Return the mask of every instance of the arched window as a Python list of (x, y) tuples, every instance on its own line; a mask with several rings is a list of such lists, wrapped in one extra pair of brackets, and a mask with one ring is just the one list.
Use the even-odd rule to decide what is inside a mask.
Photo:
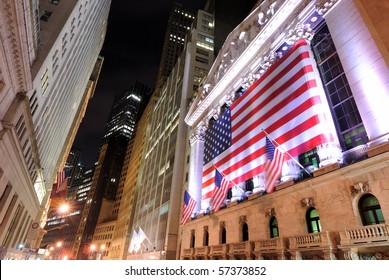
[(242, 241), (244, 242), (249, 240), (249, 233), (248, 226), (246, 222), (245, 221), (242, 225)]
[(226, 244), (226, 231), (225, 227), (223, 227), (221, 228), (220, 237), (220, 243), (222, 244)]
[(363, 225), (370, 225), (384, 223), (384, 219), (382, 211), (379, 203), (377, 199), (374, 195), (368, 194), (363, 196), (362, 196), (359, 201), (359, 210), (361, 217)]
[(313, 208), (308, 209), (307, 214), (306, 212), (306, 217), (308, 229), (309, 234), (310, 233), (316, 233), (321, 231), (321, 227), (319, 215), (317, 209), (312, 207)]
[(208, 246), (209, 244), (209, 234), (208, 230), (206, 230), (204, 231), (203, 242), (203, 246)]
[(279, 235), (278, 226), (278, 222), (276, 217), (274, 215), (270, 220), (269, 226), (270, 230), (270, 237), (273, 238), (278, 237)]
[(191, 233), (190, 246), (190, 248), (194, 248), (195, 246), (195, 233), (193, 230)]

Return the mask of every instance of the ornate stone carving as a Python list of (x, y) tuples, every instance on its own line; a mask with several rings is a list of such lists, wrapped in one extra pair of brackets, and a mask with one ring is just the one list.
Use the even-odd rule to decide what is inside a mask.
[(315, 207), (315, 205), (313, 197), (308, 197), (301, 199), (301, 201), (300, 202), (302, 207), (306, 208)]
[(287, 44), (292, 45), (297, 41), (303, 39), (308, 40), (306, 41), (311, 41), (314, 35), (314, 33), (310, 26), (310, 24), (306, 24), (299, 22), (294, 28), (290, 30), (289, 31), (285, 41), (286, 41)]
[(270, 217), (275, 216), (275, 209), (273, 208), (268, 208), (266, 209), (265, 210), (265, 217)]
[[(281, 52), (277, 52), (271, 51), (268, 55), (263, 57), (263, 61), (260, 63), (260, 67), (261, 69), (260, 72), (259, 70), (260, 74), (264, 73), (267, 69), (282, 57), (282, 53)], [(262, 70), (264, 71), (262, 72), (261, 70)]]
[(257, 17), (247, 21), (247, 25), (243, 28), (245, 29), (236, 32), (232, 35), (232, 39), (227, 42), (223, 47), (220, 53), (220, 59), (218, 64), (216, 68), (215, 78), (213, 82), (215, 84), (220, 81), (232, 63), (236, 61), (246, 48), (250, 44), (260, 31), (266, 24), (276, 12), (280, 5), (277, 6), (277, 1), (269, 1), (264, 5), (258, 9)]
[(203, 122), (202, 122), (194, 129), (190, 138), (190, 145), (192, 146), (195, 142), (200, 141), (204, 141), (205, 139), (205, 133), (208, 126), (207, 127), (207, 123)]
[(247, 222), (247, 218), (246, 215), (241, 215), (239, 218), (239, 223), (242, 224)]
[(275, 12), (275, 7), (277, 3), (277, 1), (275, 1), (266, 8), (268, 9), (265, 9), (259, 13), (258, 14), (258, 24), (261, 26), (265, 25), (270, 19), (274, 14)]
[(236, 99), (236, 94), (235, 92), (231, 92), (231, 93), (227, 95), (226, 102), (227, 106), (231, 106), (232, 104)]
[(345, 251), (344, 254), (344, 259), (347, 260), (359, 260), (359, 256), (357, 252), (353, 250), (349, 250), (351, 251)]
[(366, 193), (371, 192), (371, 187), (369, 183), (369, 182), (364, 183), (360, 182), (359, 182), (350, 187), (351, 191), (351, 194), (354, 196), (361, 194), (362, 194)]
[(252, 73), (251, 72), (248, 76), (243, 79), (242, 86), (245, 89), (247, 89), (253, 84), (260, 78), (260, 75), (258, 74)]
[(212, 118), (215, 120), (217, 120), (221, 113), (221, 111), (220, 107), (215, 107), (212, 111)]
[(320, 2), (319, 0), (316, 6), (316, 10), (318, 13), (318, 14), (322, 16), (323, 15), (328, 12), (328, 10), (339, 0), (321, 0)]
[(7, 23), (3, 26), (3, 31), (5, 34), (6, 40), (4, 40), (3, 46), (5, 47), (7, 59), (14, 66), (10, 68), (12, 73), (11, 77), (17, 87), (16, 91), (24, 93), (28, 91), (28, 85), (30, 82), (30, 76), (26, 76), (30, 72), (24, 70), (23, 60), (25, 59), (22, 49), (20, 39), (23, 36), (19, 33), (24, 32), (22, 28), (18, 26), (18, 22), (15, 20), (19, 18), (17, 14), (18, 10), (16, 7), (16, 1), (5, 1), (4, 9), (4, 13), (6, 20), (2, 23)]
[(343, 162), (343, 155), (340, 147), (339, 144), (333, 143), (328, 143), (317, 146), (317, 153), (319, 157), (320, 161), (320, 167), (322, 167), (336, 163), (342, 164)]

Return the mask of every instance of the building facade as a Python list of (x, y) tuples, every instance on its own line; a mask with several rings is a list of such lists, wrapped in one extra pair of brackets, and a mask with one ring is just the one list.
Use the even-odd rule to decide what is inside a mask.
[(161, 55), (161, 58), (157, 75), (157, 88), (162, 86), (169, 75), (177, 60), (185, 46), (185, 38), (190, 29), (191, 25), (195, 18), (195, 12), (190, 10), (186, 8), (182, 5), (175, 2), (173, 5), (168, 21), (165, 34), (163, 47)]
[(42, 233), (44, 222), (40, 222), (42, 211), (48, 204), (48, 197), (57, 171), (62, 168), (70, 148), (67, 144), (71, 139), (80, 116), (87, 101), (88, 84), (104, 39), (105, 34), (110, 1), (102, 1), (95, 3), (88, 1), (34, 1), (29, 2), (17, 1), (1, 1), (1, 39), (2, 49), (0, 57), (1, 124), (0, 157), (2, 203), (2, 224), (0, 232), (3, 251), (18, 250), (18, 246), (31, 247), (39, 246), (35, 237)]
[[(77, 252), (73, 257), (79, 259), (87, 259), (98, 255), (89, 255), (91, 246), (95, 245), (94, 232), (101, 227), (105, 228), (104, 223), (108, 222), (113, 224), (117, 217), (117, 211), (112, 210), (117, 194), (124, 162), (129, 141), (134, 135), (135, 125), (141, 114), (148, 102), (150, 94), (150, 89), (139, 81), (135, 81), (127, 91), (117, 94), (112, 105), (110, 115), (106, 125), (106, 129), (103, 137), (98, 160), (94, 174), (91, 190), (88, 194), (88, 198), (82, 216), (82, 221), (79, 226), (78, 234), (73, 245), (73, 252)], [(107, 250), (111, 237), (105, 240)], [(104, 257), (102, 253), (98, 256)]]
[[(176, 259), (177, 235), (180, 211), (180, 202), (184, 183), (186, 179), (185, 172), (186, 158), (187, 132), (184, 119), (188, 101), (192, 96), (194, 89), (198, 88), (202, 78), (208, 72), (213, 60), (213, 15), (204, 11), (199, 11), (194, 25), (188, 35), (184, 49), (160, 91), (155, 92), (154, 101), (149, 120), (144, 152), (135, 189), (136, 202), (133, 203), (133, 219), (128, 229), (127, 235), (130, 240), (133, 232), (144, 232), (146, 237), (138, 250), (128, 250), (126, 259)], [(206, 30), (202, 29), (203, 24), (208, 28)], [(126, 184), (132, 184), (126, 180)]]
[[(387, 85), (389, 78), (388, 34), (383, 25), (388, 23), (383, 16), (389, 9), (384, 3), (357, 0), (349, 1), (262, 1), (244, 21), (231, 32), (191, 106), (185, 120), (192, 130), (188, 188), (197, 202), (191, 221), (180, 227), (180, 259), (389, 259), (388, 202), (388, 170), (387, 163), (389, 155), (387, 112), (377, 101), (385, 103), (389, 96)], [(314, 67), (309, 66), (317, 92), (323, 102), (317, 124), (325, 125), (320, 133), (332, 135), (331, 141), (316, 146), (311, 131), (306, 143), (306, 150), (298, 148), (299, 154), (288, 148), (291, 133), (296, 133), (302, 123), (296, 122), (287, 129), (279, 125), (299, 111), (300, 107), (291, 103), (280, 103), (277, 93), (295, 98), (297, 91), (292, 91), (289, 85), (280, 86), (284, 77), (294, 78), (285, 74), (293, 67), (288, 64), (300, 44), (304, 44), (305, 52)], [(257, 159), (265, 139), (272, 135), (277, 149), (284, 147), (286, 158), (274, 192), (266, 192), (266, 180), (260, 172), (260, 166), (265, 166), (266, 155)], [(232, 151), (227, 143), (219, 154), (210, 145), (212, 129), (230, 112), (234, 115), (231, 125), (233, 129), (232, 136), (251, 140), (264, 139), (249, 152), (242, 152), (236, 137), (231, 141)], [(215, 186), (214, 172), (219, 171), (232, 186), (219, 211), (214, 211), (213, 193)], [(265, 118), (280, 108), (291, 112), (283, 118)], [(209, 156), (214, 167), (209, 176), (205, 167)], [(247, 139), (249, 133), (238, 134), (241, 125), (254, 135)], [(239, 109), (252, 96), (253, 105)], [(248, 112), (247, 118), (238, 122), (240, 112)]]

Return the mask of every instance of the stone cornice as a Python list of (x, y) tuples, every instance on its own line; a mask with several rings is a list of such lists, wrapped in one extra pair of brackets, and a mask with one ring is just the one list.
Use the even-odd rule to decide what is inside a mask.
[(20, 1), (2, 1), (2, 5), (0, 7), (3, 10), (1, 23), (3, 27), (0, 31), (1, 33), (2, 43), (4, 47), (6, 60), (8, 65), (13, 65), (9, 69), (11, 73), (10, 77), (15, 92), (26, 93), (32, 86), (28, 60), (25, 62), (27, 55), (24, 51), (27, 47), (22, 45), (21, 38), (26, 37), (26, 30), (24, 30), (27, 23), (24, 22), (25, 18), (23, 14), (24, 10), (22, 9)]
[[(212, 117), (212, 110), (217, 107), (221, 107), (225, 103), (230, 103), (230, 99), (227, 95), (234, 92), (242, 86), (248, 87), (259, 78), (257, 70), (262, 68), (264, 73), (271, 64), (279, 58), (279, 54), (271, 50), (276, 47), (275, 42), (283, 34), (285, 39), (287, 35), (285, 28), (295, 28), (298, 21), (297, 17), (300, 12), (309, 6), (309, 9), (314, 9), (314, 2), (303, 0), (298, 0), (278, 1), (270, 0), (264, 2), (253, 11), (236, 29), (231, 32), (222, 48), (202, 86), (199, 89), (199, 93), (189, 108), (185, 121), (189, 126), (193, 126), (202, 120), (208, 119)], [(307, 35), (306, 31), (303, 35)]]

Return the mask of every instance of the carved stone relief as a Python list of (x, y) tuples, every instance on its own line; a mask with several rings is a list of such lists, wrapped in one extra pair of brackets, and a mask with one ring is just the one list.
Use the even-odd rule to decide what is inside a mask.
[(371, 187), (369, 183), (370, 182), (364, 182), (366, 183), (359, 182), (350, 187), (351, 193), (354, 196), (361, 194), (362, 194), (366, 193), (371, 192)]
[(308, 197), (301, 199), (301, 201), (300, 202), (302, 207), (306, 208), (315, 207), (315, 205), (313, 197)]

